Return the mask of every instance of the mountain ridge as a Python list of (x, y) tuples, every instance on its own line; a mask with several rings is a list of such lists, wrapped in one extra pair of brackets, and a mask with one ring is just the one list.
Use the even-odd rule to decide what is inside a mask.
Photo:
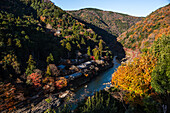
[(92, 10), (103, 11), (113, 13), (117, 13), (123, 15), (136, 17), (140, 17), (145, 18), (145, 16), (135, 16), (130, 14), (118, 12), (117, 11), (105, 10), (97, 8), (89, 7), (85, 8), (84, 8), (73, 10), (64, 10), (67, 12), (75, 12), (81, 10)]
[[(120, 13), (109, 11), (105, 11), (100, 9), (94, 8), (82, 8), (84, 9), (77, 10), (65, 11), (67, 12), (73, 16), (80, 19), (92, 24), (107, 31), (113, 35), (117, 36), (124, 32), (125, 31), (131, 26), (135, 24), (135, 23), (143, 18), (144, 17), (137, 17), (131, 16), (127, 14)], [(124, 27), (121, 27), (122, 26)]]

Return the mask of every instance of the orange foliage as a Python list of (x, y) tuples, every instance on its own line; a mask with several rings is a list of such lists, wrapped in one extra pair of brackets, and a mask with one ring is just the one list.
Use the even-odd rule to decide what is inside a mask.
[[(128, 46), (133, 44), (129, 43), (127, 43), (131, 40), (128, 36), (130, 35), (130, 37), (135, 36), (133, 43), (137, 44), (135, 45), (142, 43), (143, 40), (146, 39), (150, 39), (149, 42), (149, 43), (151, 43), (155, 40), (156, 40), (164, 34), (166, 36), (170, 34), (170, 22), (169, 24), (170, 5), (165, 6), (155, 11), (148, 16), (144, 19), (140, 21), (134, 26), (129, 29), (128, 28), (128, 32), (126, 32), (118, 37), (118, 42), (119, 40), (122, 44), (124, 46), (128, 48), (134, 48), (134, 46)], [(147, 47), (144, 46), (140, 47), (142, 46), (138, 45), (138, 48), (142, 49)], [(149, 45), (148, 47), (152, 45), (150, 44)], [(136, 34), (137, 36), (134, 35)], [(131, 34), (128, 34), (129, 33)]]
[(55, 81), (57, 89), (60, 89), (67, 86), (67, 79), (63, 77), (60, 77), (58, 81), (57, 79), (56, 83)]
[(15, 95), (16, 87), (15, 89), (14, 85), (10, 85), (12, 84), (10, 83), (6, 84), (1, 84), (0, 87), (0, 111), (3, 110), (8, 109), (9, 111), (15, 108), (14, 105), (16, 104)]
[(135, 99), (135, 97), (141, 97), (145, 95), (149, 95), (148, 91), (151, 89), (151, 83), (150, 85), (151, 79), (151, 74), (156, 63), (156, 58), (155, 58), (151, 55), (148, 53), (146, 54), (141, 56), (137, 58), (135, 58), (133, 62), (127, 64), (121, 65), (113, 75), (112, 78), (112, 83), (116, 88), (120, 87), (119, 88), (128, 92), (128, 93), (125, 94), (125, 101), (128, 102), (133, 101), (135, 100), (137, 102)]
[(47, 17), (40, 16), (40, 20), (44, 22), (46, 18)]

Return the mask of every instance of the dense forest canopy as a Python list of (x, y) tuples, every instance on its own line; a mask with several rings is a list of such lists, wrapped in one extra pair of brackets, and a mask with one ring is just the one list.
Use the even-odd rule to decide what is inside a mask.
[[(99, 72), (101, 72), (98, 67), (108, 66), (112, 65), (113, 56), (118, 56), (120, 60), (125, 56), (125, 50), (128, 57), (128, 49), (137, 54), (135, 59), (130, 53), (132, 61), (128, 63), (123, 63), (112, 76), (112, 80), (111, 82), (113, 86), (107, 93), (104, 91), (97, 92), (94, 96), (88, 98), (78, 107), (77, 111), (88, 112), (125, 112), (152, 112), (154, 113), (158, 111), (162, 112), (162, 105), (168, 106), (168, 111), (170, 108), (170, 86), (170, 65), (170, 50), (169, 46), (170, 32), (170, 4), (155, 11), (145, 18), (135, 17), (124, 14), (99, 10), (100, 9), (88, 8), (75, 11), (64, 11), (49, 0), (1, 0), (0, 3), (0, 111), (6, 110), (11, 111), (15, 109), (15, 105), (32, 97), (38, 93), (42, 95), (56, 91), (59, 92), (68, 85), (68, 80), (65, 75), (68, 75), (80, 71), (76, 66), (86, 61), (95, 65), (87, 68), (95, 68), (93, 70), (92, 76)], [(84, 77), (88, 77), (84, 70), (82, 71)], [(74, 66), (70, 62), (72, 61), (77, 61)], [(104, 64), (97, 64), (97, 62), (107, 62)], [(74, 70), (69, 70), (73, 66)], [(113, 98), (116, 94), (117, 98)], [(118, 36), (118, 43), (116, 36)], [(94, 70), (99, 70), (98, 72)]]
[[(51, 1), (35, 0), (10, 0), (6, 1), (2, 0), (1, 3), (1, 11), (0, 15), (1, 29), (1, 40), (0, 38), (1, 44), (0, 48), (1, 56), (1, 64), (2, 70), (1, 68), (2, 73), (9, 75), (12, 71), (8, 68), (13, 68), (17, 73), (24, 72), (27, 67), (27, 62), (31, 54), (35, 61), (38, 68), (43, 68), (47, 66), (46, 58), (51, 54), (54, 58), (53, 63), (58, 64), (61, 58), (76, 58), (76, 52), (79, 51), (84, 54), (86, 54), (88, 49), (86, 48), (90, 47), (91, 51), (97, 47), (99, 43), (99, 40), (102, 40), (102, 37), (98, 36), (94, 31), (74, 18), (58, 7), (54, 5)], [(107, 50), (110, 53), (103, 41), (103, 51)]]

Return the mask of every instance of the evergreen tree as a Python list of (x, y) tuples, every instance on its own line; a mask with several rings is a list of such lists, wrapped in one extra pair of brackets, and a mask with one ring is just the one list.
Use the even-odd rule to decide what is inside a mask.
[(34, 72), (32, 71), (37, 68), (36, 67), (35, 65), (36, 63), (34, 60), (32, 54), (31, 56), (30, 54), (29, 59), (27, 63), (28, 65), (25, 73), (27, 74), (25, 75), (29, 75)]
[(165, 94), (169, 94), (167, 93), (170, 92), (170, 45), (169, 47), (170, 43), (170, 36), (163, 36), (162, 38), (157, 40), (153, 45), (152, 51), (156, 52), (155, 53), (155, 55), (158, 59), (157, 64), (155, 68), (152, 73), (152, 80), (151, 84), (152, 86), (157, 92)]
[(81, 39), (81, 44), (85, 44), (84, 45), (86, 44), (84, 40), (84, 38)]
[(47, 64), (53, 63), (54, 61), (53, 55), (50, 53), (50, 54), (47, 58), (46, 60)]
[(99, 46), (100, 57), (101, 55), (102, 57), (102, 52), (103, 48), (102, 41), (103, 43), (102, 39), (100, 39)]
[(78, 41), (76, 41), (77, 46), (80, 50), (81, 48), (81, 47)]
[(88, 47), (87, 53), (90, 57), (91, 55), (91, 49), (89, 45)]
[(94, 33), (93, 38), (94, 39), (98, 38), (97, 37), (97, 34)]
[(74, 21), (72, 28), (73, 32), (75, 29), (75, 23)]
[(47, 66), (46, 75), (51, 75), (51, 71), (50, 66)]
[(97, 60), (99, 59), (99, 50), (96, 48), (95, 48), (91, 51), (93, 51), (93, 55), (96, 61)]

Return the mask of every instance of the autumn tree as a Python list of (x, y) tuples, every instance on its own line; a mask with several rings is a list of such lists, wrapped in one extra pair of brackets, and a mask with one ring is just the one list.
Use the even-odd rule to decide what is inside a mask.
[[(149, 95), (151, 87), (151, 74), (153, 70), (156, 63), (156, 58), (148, 52), (149, 53), (145, 54), (144, 53), (139, 57), (135, 59), (134, 60), (133, 62), (129, 63), (119, 66), (116, 72), (115, 71), (112, 77), (112, 84), (117, 88), (119, 87), (120, 89), (128, 91), (129, 92), (125, 94), (125, 101), (127, 102), (131, 102), (140, 104), (140, 99), (142, 96), (146, 96)], [(138, 101), (136, 100), (134, 99), (138, 99)], [(137, 98), (138, 97), (140, 98)]]

